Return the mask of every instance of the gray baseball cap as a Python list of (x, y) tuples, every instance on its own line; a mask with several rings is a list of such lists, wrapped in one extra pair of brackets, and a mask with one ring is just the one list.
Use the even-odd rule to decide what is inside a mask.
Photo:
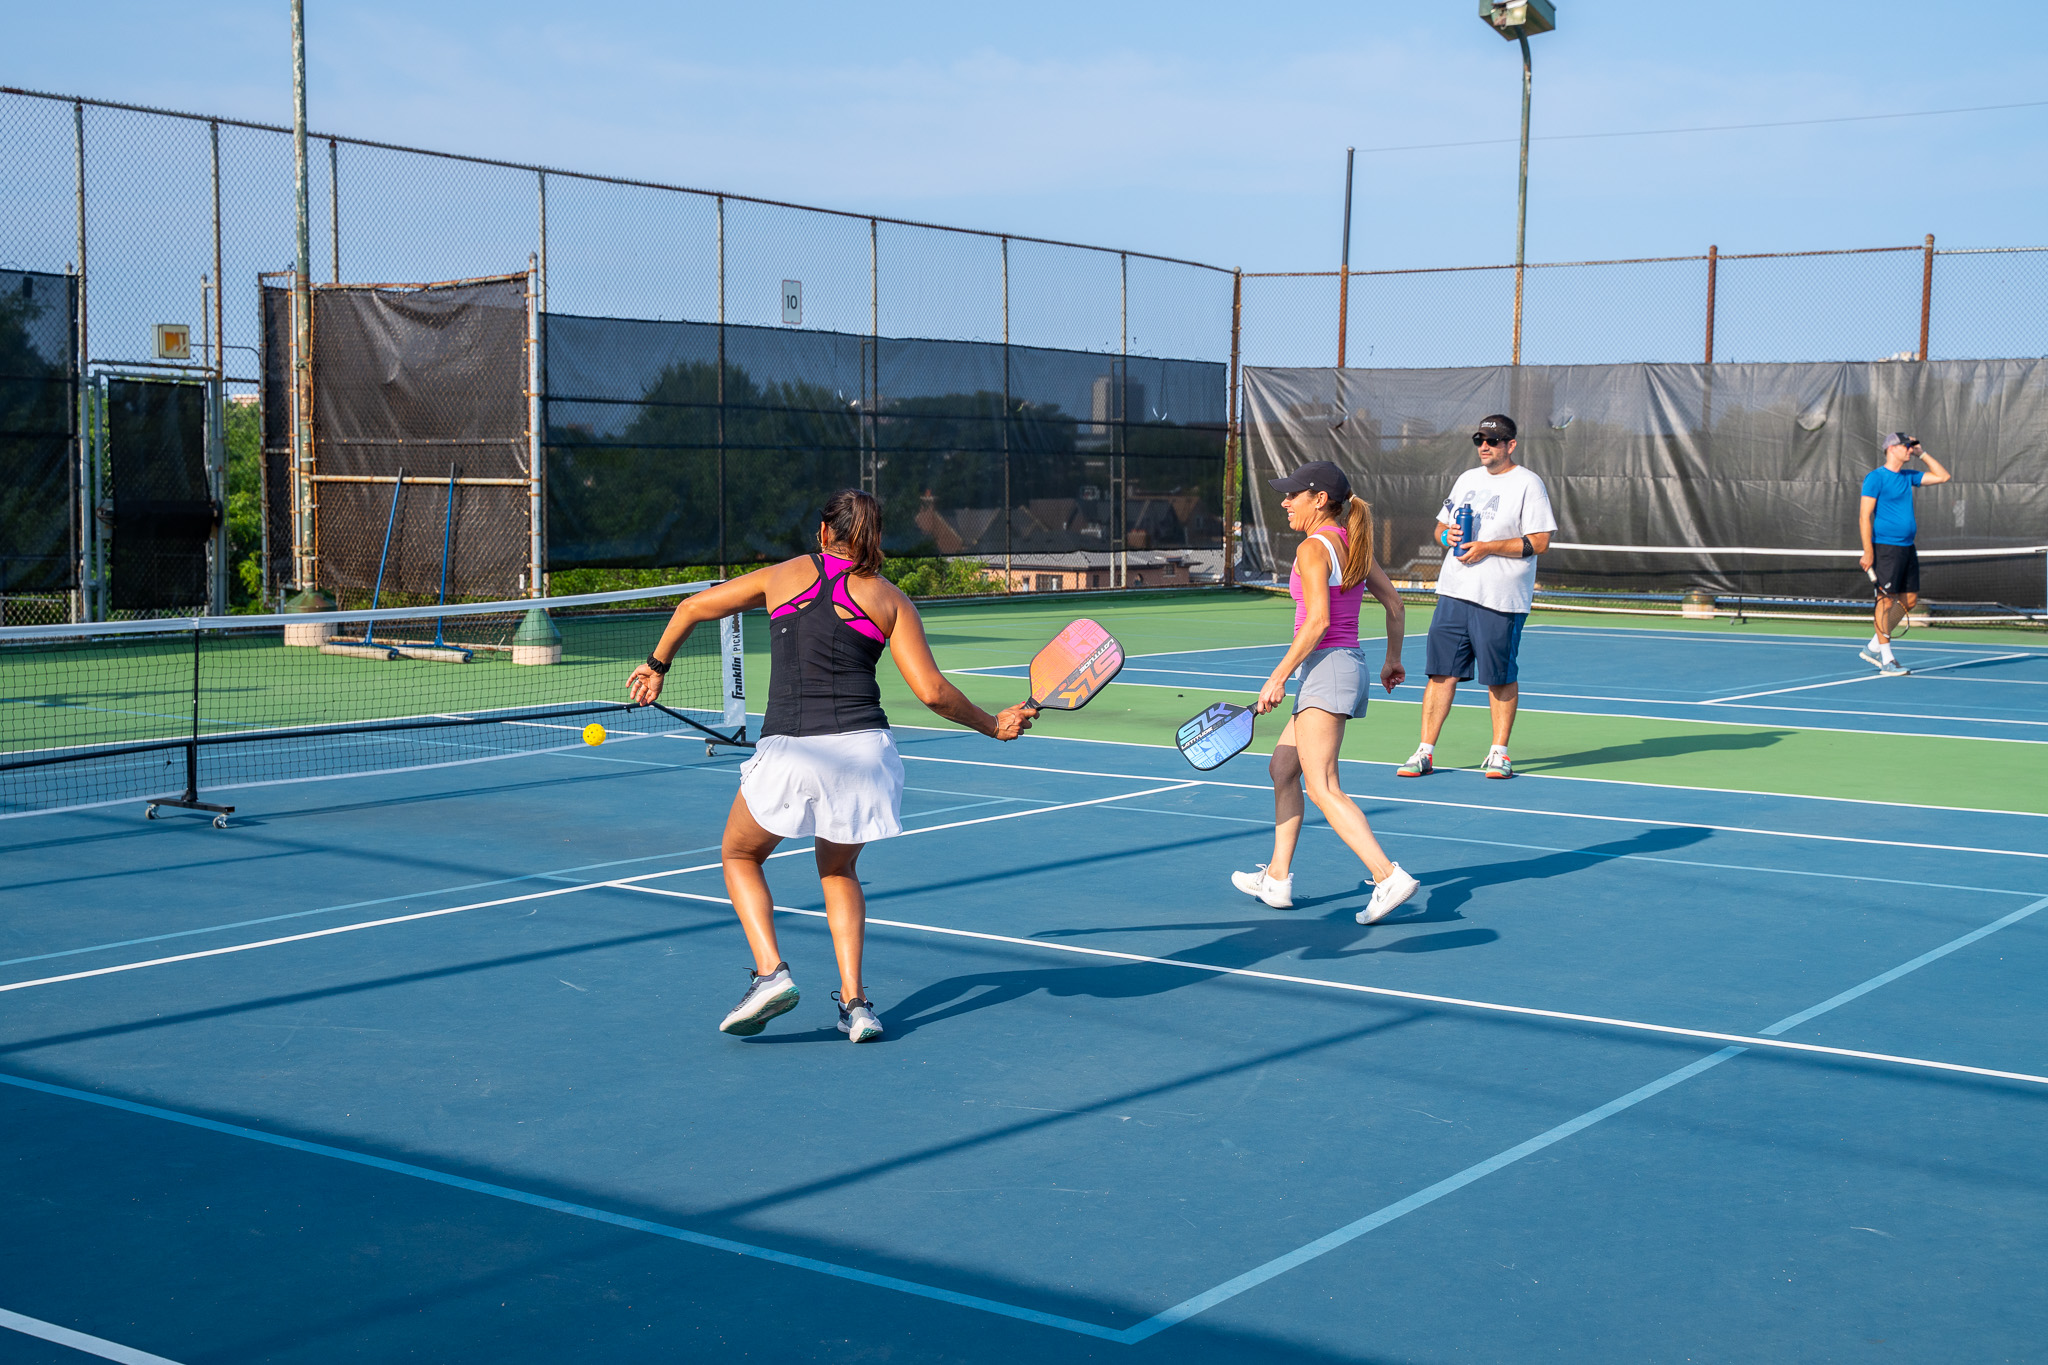
[(1901, 431), (1894, 431), (1883, 437), (1881, 443), (1881, 448), (1888, 449), (1894, 446), (1904, 446), (1911, 447), (1919, 444), (1916, 439)]

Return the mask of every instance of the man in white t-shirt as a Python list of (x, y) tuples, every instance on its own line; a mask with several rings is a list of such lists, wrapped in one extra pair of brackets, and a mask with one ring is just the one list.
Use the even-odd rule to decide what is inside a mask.
[[(1427, 638), (1425, 691), (1419, 749), (1397, 772), (1413, 778), (1433, 772), (1433, 749), (1449, 713), (1459, 681), (1477, 678), (1488, 687), (1494, 741), (1481, 770), (1489, 779), (1513, 776), (1507, 747), (1518, 703), (1517, 656), (1522, 627), (1532, 606), (1536, 558), (1547, 547), (1556, 523), (1542, 479), (1514, 461), (1516, 423), (1497, 413), (1482, 420), (1472, 438), (1480, 465), (1460, 475), (1442, 506), (1436, 533), (1447, 551), (1438, 577), (1437, 600)], [(1476, 520), (1471, 543), (1462, 543), (1456, 524), (1459, 509), (1470, 506)]]

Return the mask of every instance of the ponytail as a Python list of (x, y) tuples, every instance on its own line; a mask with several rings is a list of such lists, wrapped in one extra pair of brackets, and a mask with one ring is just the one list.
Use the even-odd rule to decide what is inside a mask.
[(873, 495), (858, 489), (843, 489), (833, 494), (824, 505), (822, 520), (832, 540), (845, 549), (854, 566), (853, 572), (859, 576), (874, 577), (883, 566), (879, 503)]
[(1342, 560), (1341, 587), (1348, 590), (1363, 580), (1372, 567), (1374, 554), (1372, 509), (1369, 503), (1354, 494), (1349, 499), (1345, 521), (1347, 544)]

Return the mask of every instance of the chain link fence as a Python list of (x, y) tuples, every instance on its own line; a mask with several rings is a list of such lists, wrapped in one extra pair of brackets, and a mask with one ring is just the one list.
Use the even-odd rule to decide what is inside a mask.
[[(998, 551), (1076, 556), (1111, 586), (1141, 581), (1147, 557), (1179, 556), (1183, 583), (1222, 576), (1234, 271), (1150, 254), (939, 226), (313, 133), (308, 144), (311, 285), (371, 288), (531, 273), (544, 336), (568, 324), (691, 325), (780, 358), (742, 376), (716, 348), (706, 358), (712, 395), (741, 380), (775, 393), (766, 446), (734, 463), (714, 411), (705, 444), (733, 483), (760, 493), (763, 469), (774, 471), (778, 504), (810, 514), (829, 484), (857, 481), (886, 495), (902, 552), (974, 554), (1008, 587), (1035, 581)], [(350, 543), (315, 548), (348, 559), (348, 571), (322, 580), (304, 541), (319, 449), (295, 450), (289, 399), (261, 381), (291, 368), (290, 293), (275, 288), (296, 266), (293, 138), (284, 127), (0, 87), (0, 268), (78, 278), (77, 355), (82, 376), (196, 381), (214, 385), (218, 456), (208, 468), (225, 529), (207, 554), (233, 560), (232, 572), (207, 571), (238, 606), (273, 605), (291, 588), (318, 586), (353, 597), (396, 515), (373, 504), (390, 482), (357, 489)], [(664, 516), (693, 530), (639, 539), (645, 553), (571, 554), (577, 563), (648, 569), (741, 562), (796, 544), (801, 534), (736, 535), (730, 504), (701, 497), (702, 469), (666, 484)], [(95, 619), (108, 614), (109, 536), (78, 515), (69, 582), (33, 601), (10, 596), (7, 619)], [(562, 450), (617, 434), (587, 404), (557, 403), (542, 380), (547, 478)], [(614, 366), (641, 386), (623, 398), (643, 409), (683, 372), (642, 357)], [(426, 524), (393, 535), (413, 595), (437, 559)], [(190, 358), (163, 359), (155, 332), (161, 323), (190, 328)], [(445, 452), (420, 452), (405, 478), (447, 476)], [(1040, 391), (1003, 379), (1035, 368), (1067, 376)], [(77, 491), (91, 501), (86, 457), (80, 420)], [(677, 343), (657, 326), (648, 344)]]
[(1242, 362), (1261, 367), (1458, 368), (1507, 364), (1740, 363), (2033, 358), (2047, 353), (2048, 247), (1939, 248), (1931, 234), (1918, 245), (1833, 251), (1728, 254), (1533, 264), (1523, 267), (1518, 311), (1516, 267), (1509, 265), (1405, 270), (1244, 274)]

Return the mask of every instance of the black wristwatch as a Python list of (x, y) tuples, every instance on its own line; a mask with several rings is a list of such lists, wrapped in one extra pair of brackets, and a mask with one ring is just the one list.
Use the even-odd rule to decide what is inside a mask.
[(666, 675), (673, 663), (666, 663), (658, 660), (651, 652), (646, 661), (646, 665), (658, 675)]
[(1535, 557), (1536, 551), (1530, 537), (1526, 534), (1521, 537), (1522, 551), (1521, 558)]

